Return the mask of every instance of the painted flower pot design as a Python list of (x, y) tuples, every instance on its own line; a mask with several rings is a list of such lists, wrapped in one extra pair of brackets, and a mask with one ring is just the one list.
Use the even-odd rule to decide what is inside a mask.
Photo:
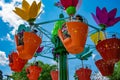
[(65, 39), (64, 34), (60, 28), (58, 31), (59, 38), (61, 39), (61, 40), (64, 46), (69, 53), (73, 54), (77, 54), (83, 51), (84, 50), (84, 46), (86, 42), (88, 31), (88, 27), (85, 23), (79, 22), (66, 22), (67, 30), (70, 36), (66, 38)]
[(108, 64), (102, 59), (99, 60), (95, 62), (95, 63), (97, 67), (103, 76), (109, 76), (113, 73), (114, 69), (114, 64)]
[(50, 72), (52, 79), (53, 80), (58, 80), (58, 71), (53, 70), (53, 71)]
[(12, 52), (9, 56), (9, 65), (12, 71), (19, 72), (21, 72), (24, 66), (27, 62), (27, 60), (24, 60), (20, 58), (19, 57), (17, 52)]
[(15, 39), (18, 53), (19, 57), (23, 59), (27, 59), (27, 60), (32, 58), (34, 55), (34, 54), (37, 50), (42, 41), (40, 37), (39, 38), (36, 34), (29, 32), (24, 32), (23, 35), (23, 43), (25, 44), (19, 45), (18, 39), (19, 41), (19, 36), (17, 35), (15, 35)]
[(39, 76), (42, 71), (42, 68), (38, 66), (34, 65), (33, 66), (29, 66), (26, 70), (27, 74), (27, 78), (28, 76), (29, 80), (38, 80)]
[(81, 68), (77, 70), (76, 69), (76, 74), (78, 78), (78, 80), (91, 80), (90, 77), (90, 76), (92, 72), (92, 70), (88, 68)]
[(102, 41), (99, 42), (96, 46), (96, 48), (102, 57), (106, 62), (110, 63), (112, 63), (110, 62), (115, 63), (120, 60), (120, 39), (114, 38), (109, 38), (111, 39), (106, 39)]

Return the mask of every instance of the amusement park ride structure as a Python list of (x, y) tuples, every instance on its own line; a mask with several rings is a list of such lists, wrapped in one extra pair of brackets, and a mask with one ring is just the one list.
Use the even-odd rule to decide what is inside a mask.
[[(69, 17), (64, 17), (64, 15), (60, 13), (59, 19), (48, 21), (38, 23), (34, 23), (35, 20), (40, 12), (38, 8), (39, 7), (41, 6), (41, 2), (37, 4), (36, 4), (35, 0), (31, 6), (25, 1), (27, 0), (23, 0), (22, 7), (24, 9), (15, 8), (14, 12), (29, 23), (29, 28), (24, 25), (20, 25), (18, 29), (16, 36), (15, 34), (15, 39), (17, 52), (13, 52), (13, 53), (9, 55), (9, 59), (10, 63), (9, 65), (13, 71), (18, 72), (20, 72), (29, 59), (30, 59), (34, 56), (39, 56), (51, 59), (53, 59), (58, 62), (59, 66), (57, 71), (55, 71), (51, 72), (52, 79), (55, 80), (69, 80), (68, 75), (68, 64), (67, 60), (70, 59), (75, 59), (77, 58), (81, 60), (81, 61), (86, 60), (91, 56), (93, 51), (90, 49), (94, 46), (92, 45), (86, 44), (86, 40), (89, 35), (95, 44), (94, 49), (96, 46), (96, 48), (102, 57), (104, 59), (101, 59), (95, 62), (96, 65), (100, 71), (103, 76), (111, 75), (113, 71), (108, 71), (114, 68), (114, 64), (120, 60), (120, 54), (117, 53), (120, 53), (120, 39), (117, 38), (116, 34), (112, 34), (112, 38), (107, 39), (106, 35), (103, 34), (105, 31), (107, 25), (111, 26), (109, 24), (105, 25), (101, 23), (105, 21), (103, 21), (99, 22), (99, 25), (103, 27), (99, 28), (95, 27), (94, 26), (89, 24), (85, 18), (81, 16), (83, 20), (81, 23), (81, 21), (77, 21), (74, 19), (74, 15), (76, 11), (75, 7), (77, 6), (78, 0), (72, 1), (74, 0), (70, 0), (68, 3), (63, 0), (61, 0), (61, 4), (65, 9)], [(92, 72), (92, 70), (88, 67), (84, 67), (82, 63), (82, 68), (76, 70), (76, 74), (78, 78), (78, 80), (90, 80), (90, 76)], [(42, 70), (42, 68), (35, 65), (36, 66), (30, 66), (26, 69), (27, 75), (27, 77), (31, 80), (35, 79), (36, 80), (39, 76), (39, 75)], [(49, 32), (40, 25), (42, 25), (52, 23), (56, 22), (53, 29), (52, 33)], [(67, 26), (67, 32), (69, 33), (69, 37), (66, 38), (62, 30), (63, 26), (64, 23), (66, 28)], [(49, 50), (53, 55), (53, 57), (46, 56), (40, 53), (44, 53), (48, 52)], [(20, 36), (18, 34), (22, 35), (23, 37), (22, 41), (24, 42), (23, 45), (19, 44), (19, 38)], [(68, 57), (69, 54), (75, 54), (76, 56), (77, 57), (69, 58)], [(21, 11), (29, 13), (29, 16), (24, 15), (19, 11)], [(44, 41), (42, 37), (43, 36), (44, 37), (45, 36), (48, 40), (49, 41)], [(109, 68), (109, 70), (104, 71), (103, 67)], [(97, 44), (95, 40), (95, 39), (97, 35)], [(97, 12), (99, 10), (100, 13), (100, 8), (97, 8)], [(25, 9), (30, 6), (29, 10)], [(36, 11), (37, 9), (37, 12), (33, 12), (35, 8)], [(92, 14), (95, 19), (96, 19), (95, 15), (93, 14)], [(90, 30), (92, 27), (92, 33)], [(17, 63), (21, 63), (21, 66)], [(38, 32), (33, 32), (36, 30)], [(54, 77), (58, 79), (53, 79)], [(114, 23), (115, 24), (118, 20)]]

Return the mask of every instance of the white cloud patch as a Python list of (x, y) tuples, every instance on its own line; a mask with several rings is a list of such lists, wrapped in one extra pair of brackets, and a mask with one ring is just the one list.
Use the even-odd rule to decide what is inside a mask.
[(6, 41), (14, 42), (14, 40), (9, 36), (11, 35), (7, 33), (6, 37), (0, 38), (1, 41), (8, 40)]
[(11, 40), (10, 34), (7, 34), (6, 39), (9, 41), (13, 42), (12, 38)]
[(96, 54), (92, 54), (92, 59), (95, 60)]
[(57, 65), (57, 62), (53, 60), (50, 60), (50, 63), (53, 65)]
[[(5, 23), (9, 23), (10, 27), (14, 27), (15, 28), (11, 31), (11, 35), (12, 33), (14, 35), (16, 30), (17, 30), (19, 25), (24, 23), (24, 22), (20, 17), (16, 15), (13, 11), (16, 6), (21, 7), (21, 4), (22, 0), (13, 0), (9, 3), (5, 3), (5, 1), (4, 0), (0, 0), (0, 8), (1, 6), (2, 10), (0, 10), (0, 16)], [(34, 2), (32, 1), (34, 0), (25, 0), (28, 1), (30, 3)], [(37, 2), (41, 0), (36, 0)]]
[(0, 65), (3, 65), (1, 66), (6, 65), (9, 63), (8, 61), (8, 57), (7, 59), (5, 52), (1, 51), (0, 52)]
[(10, 3), (6, 3), (2, 0), (0, 3), (2, 10), (0, 12), (0, 17), (2, 17), (2, 19), (5, 23), (9, 23), (10, 27), (14, 27), (13, 31), (10, 32), (13, 34), (15, 34), (15, 32), (17, 29), (19, 24), (22, 24), (23, 22), (12, 10), (14, 9), (15, 3), (14, 1)]
[(108, 80), (110, 79), (104, 76), (101, 76), (103, 75), (99, 72), (95, 72), (95, 73), (91, 75), (91, 80)]

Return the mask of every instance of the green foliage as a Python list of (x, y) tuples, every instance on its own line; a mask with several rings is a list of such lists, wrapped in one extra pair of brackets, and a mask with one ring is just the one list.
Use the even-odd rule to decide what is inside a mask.
[(42, 67), (42, 71), (40, 76), (38, 80), (52, 80), (50, 73), (51, 70), (54, 70), (58, 67), (55, 65), (44, 64), (39, 61), (40, 64), (38, 64)]
[(120, 80), (120, 61), (115, 65), (114, 72), (111, 76), (109, 76), (110, 80)]
[[(38, 80), (53, 80), (51, 78), (50, 71), (56, 69), (57, 66), (55, 65), (44, 64), (43, 62), (39, 61), (38, 62), (40, 67), (42, 67), (42, 71), (40, 75)], [(33, 63), (30, 63), (26, 65), (21, 72), (14, 72), (12, 73), (12, 77), (10, 77), (14, 80), (29, 80), (27, 77), (26, 69), (28, 65), (33, 65)]]
[(65, 23), (65, 20), (61, 20), (56, 22), (52, 31), (52, 36), (57, 36), (58, 34), (58, 29), (61, 29), (63, 24)]
[(21, 72), (13, 72), (12, 75), (12, 79), (15, 80), (29, 80), (26, 75), (27, 75), (26, 70), (25, 72), (26, 67), (25, 66)]

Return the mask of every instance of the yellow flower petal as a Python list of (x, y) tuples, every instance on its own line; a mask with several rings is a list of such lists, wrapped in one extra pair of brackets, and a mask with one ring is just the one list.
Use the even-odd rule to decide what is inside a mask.
[(29, 19), (36, 18), (38, 11), (38, 7), (35, 1), (34, 1), (31, 6), (30, 8), (29, 15)]
[(105, 38), (105, 37), (102, 31), (98, 32), (97, 32), (91, 35), (90, 37), (92, 41), (96, 44), (98, 43), (98, 40), (104, 40)]
[(29, 3), (25, 0), (23, 0), (22, 5), (22, 9), (27, 13), (29, 13), (29, 9), (30, 7)]
[(40, 1), (38, 4), (38, 15), (40, 13), (41, 3)]
[(29, 19), (28, 15), (25, 13), (26, 12), (21, 9), (16, 7), (15, 10), (13, 10), (16, 14), (22, 18), (22, 19), (27, 20)]

